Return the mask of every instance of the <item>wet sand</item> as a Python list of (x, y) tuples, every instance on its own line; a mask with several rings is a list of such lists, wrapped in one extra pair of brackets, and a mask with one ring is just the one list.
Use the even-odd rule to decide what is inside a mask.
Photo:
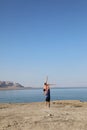
[(2, 104), (1, 102), (0, 107), (0, 130), (87, 130), (87, 102), (81, 102), (77, 100), (62, 100), (60, 101), (53, 101), (51, 102), (51, 106), (50, 108), (46, 107), (44, 102), (32, 103), (20, 103), (8, 104), (10, 103)]

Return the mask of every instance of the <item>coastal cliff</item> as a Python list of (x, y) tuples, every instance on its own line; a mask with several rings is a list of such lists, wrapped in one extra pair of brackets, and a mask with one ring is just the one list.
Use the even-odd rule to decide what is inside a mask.
[(10, 81), (0, 81), (0, 89), (21, 89), (25, 87), (21, 85), (22, 84), (12, 82)]

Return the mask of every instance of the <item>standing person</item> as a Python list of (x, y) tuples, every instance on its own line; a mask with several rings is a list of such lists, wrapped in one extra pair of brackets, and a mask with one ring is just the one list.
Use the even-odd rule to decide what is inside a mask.
[(50, 109), (50, 89), (49, 84), (45, 83), (44, 82), (44, 86), (43, 90), (46, 97), (45, 102), (46, 100), (46, 107), (47, 105)]

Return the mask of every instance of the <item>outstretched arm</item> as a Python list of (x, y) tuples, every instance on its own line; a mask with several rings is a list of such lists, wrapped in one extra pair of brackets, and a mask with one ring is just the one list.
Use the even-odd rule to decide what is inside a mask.
[(48, 86), (55, 85), (57, 84), (48, 84)]

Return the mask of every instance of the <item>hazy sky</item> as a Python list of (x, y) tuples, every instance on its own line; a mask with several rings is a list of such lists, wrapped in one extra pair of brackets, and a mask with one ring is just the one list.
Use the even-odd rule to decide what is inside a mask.
[(9, 81), (18, 82), (25, 86), (43, 87), (42, 86), (48, 74), (50, 84), (55, 82), (57, 87), (76, 86), (87, 86), (87, 0), (0, 0), (0, 81), (4, 80)]

